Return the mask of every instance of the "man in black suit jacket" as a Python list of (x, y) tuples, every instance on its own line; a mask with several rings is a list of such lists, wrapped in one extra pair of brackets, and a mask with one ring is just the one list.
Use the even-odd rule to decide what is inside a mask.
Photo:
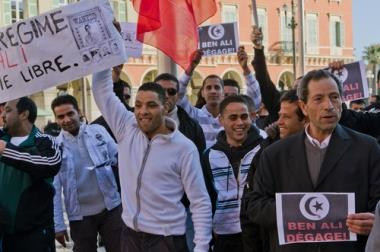
[[(302, 80), (298, 88), (298, 94), (302, 111), (310, 120), (304, 131), (274, 144), (263, 151), (258, 169), (254, 179), (254, 187), (249, 199), (248, 210), (249, 218), (254, 222), (270, 230), (270, 251), (299, 252), (317, 251), (326, 252), (333, 252), (337, 251), (352, 252), (364, 251), (365, 243), (373, 223), (374, 216), (371, 212), (375, 210), (376, 203), (380, 198), (380, 150), (375, 139), (338, 125), (342, 110), (342, 89), (337, 79), (327, 71), (317, 70), (308, 73)], [(276, 224), (276, 217), (275, 194), (281, 192), (355, 192), (355, 214), (349, 215), (346, 223), (350, 231), (358, 234), (358, 242), (317, 243), (303, 244), (279, 245)]]

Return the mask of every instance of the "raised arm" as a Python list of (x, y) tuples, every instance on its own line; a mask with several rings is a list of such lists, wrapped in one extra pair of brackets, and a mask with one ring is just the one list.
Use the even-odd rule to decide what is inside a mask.
[(253, 100), (256, 110), (260, 108), (262, 100), (261, 97), (261, 93), (259, 84), (254, 75), (251, 71), (248, 66), (248, 56), (243, 46), (240, 46), (238, 50), (237, 56), (239, 64), (242, 68), (244, 76), (246, 81), (247, 89), (247, 95)]
[(262, 44), (262, 33), (260, 28), (254, 26), (252, 31), (251, 38), (253, 44), (254, 50), (254, 58), (251, 63), (255, 71), (256, 77), (259, 83), (261, 92), (262, 100), (269, 113), (271, 118), (271, 122), (275, 122), (278, 118), (278, 112), (280, 109), (280, 102), (279, 102), (281, 94), (276, 88), (270, 77), (267, 67), (266, 61), (264, 53), (264, 48)]
[(202, 113), (201, 110), (193, 106), (190, 102), (186, 94), (187, 87), (191, 79), (193, 73), (195, 69), (200, 62), (202, 57), (202, 52), (201, 50), (197, 50), (193, 52), (189, 66), (179, 79), (179, 85), (178, 96), (179, 98), (177, 102), (177, 105), (182, 107), (190, 116), (192, 118), (197, 121), (198, 121), (199, 115)]
[(128, 111), (120, 100), (113, 91), (113, 84), (112, 79), (111, 68), (94, 74), (92, 87), (95, 101), (98, 107), (102, 114), (115, 136), (118, 142), (120, 141), (131, 126), (135, 120), (132, 112)]
[(341, 118), (339, 122), (340, 124), (357, 131), (366, 134), (370, 135), (376, 138), (380, 135), (380, 113), (363, 112), (359, 112), (348, 109), (345, 104), (343, 104), (343, 108)]

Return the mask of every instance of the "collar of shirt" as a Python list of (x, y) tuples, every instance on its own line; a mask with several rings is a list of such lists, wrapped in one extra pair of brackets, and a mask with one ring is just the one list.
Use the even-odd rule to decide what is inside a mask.
[(208, 117), (213, 119), (219, 122), (218, 116), (214, 117), (208, 110), (206, 106), (207, 105), (203, 105), (203, 107), (201, 109)]
[(180, 122), (177, 114), (178, 110), (177, 106), (175, 105), (173, 109), (171, 110), (173, 111), (168, 112), (167, 117), (171, 118), (172, 119), (176, 122), (178, 128), (180, 123)]
[(309, 128), (309, 123), (305, 128), (305, 132), (307, 137), (309, 141), (312, 145), (321, 149), (327, 148), (329, 144), (331, 137), (332, 134), (331, 134), (321, 142), (320, 142), (316, 139), (311, 136), (308, 132)]
[(64, 139), (72, 141), (74, 141), (78, 139), (78, 137), (82, 135), (84, 131), (85, 125), (86, 124), (82, 123), (80, 124), (80, 128), (78, 134), (79, 135), (74, 136), (69, 132), (62, 130), (63, 135)]
[(175, 105), (173, 109), (169, 112), (168, 113), (167, 117), (168, 115), (168, 117), (172, 118), (172, 116), (176, 114), (178, 110), (177, 106)]

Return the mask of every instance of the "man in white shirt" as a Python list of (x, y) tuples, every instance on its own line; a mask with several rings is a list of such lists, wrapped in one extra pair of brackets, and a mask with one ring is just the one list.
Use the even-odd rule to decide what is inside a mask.
[(211, 236), (211, 203), (206, 189), (200, 164), (198, 151), (193, 143), (178, 131), (175, 121), (165, 116), (168, 107), (165, 101), (165, 90), (156, 83), (145, 83), (138, 89), (135, 105), (134, 114), (126, 109), (112, 91), (111, 70), (106, 70), (93, 75), (93, 91), (95, 100), (106, 121), (115, 135), (119, 151), (119, 171), (123, 209), (122, 218), (126, 226), (122, 236), (122, 251), (134, 252), (153, 251), (167, 252), (174, 251), (188, 251), (185, 236), (185, 225), (186, 215), (185, 208), (180, 201), (185, 191), (190, 203), (195, 232), (195, 252), (208, 252)]

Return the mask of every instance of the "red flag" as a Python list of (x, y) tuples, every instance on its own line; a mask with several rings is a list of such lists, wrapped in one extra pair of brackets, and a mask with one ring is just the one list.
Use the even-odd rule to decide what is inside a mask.
[(135, 9), (139, 14), (137, 29), (137, 39), (142, 42), (150, 45), (160, 50), (170, 57), (176, 63), (185, 69), (189, 63), (191, 53), (197, 49), (199, 40), (197, 26), (215, 14), (216, 10), (216, 5), (215, 0), (132, 0)]

